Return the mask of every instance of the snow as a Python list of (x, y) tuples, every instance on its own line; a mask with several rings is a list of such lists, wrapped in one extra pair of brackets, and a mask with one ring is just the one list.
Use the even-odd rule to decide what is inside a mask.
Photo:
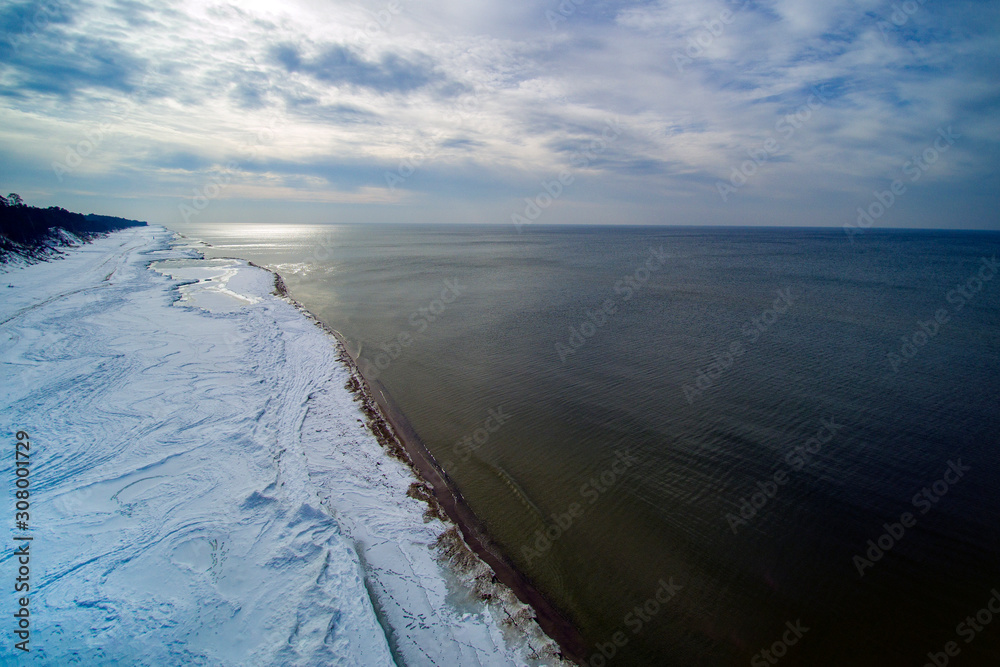
[[(557, 664), (554, 647), (507, 590), (487, 605), (471, 592), (470, 572), (458, 573), (443, 563), (434, 544), (447, 525), (424, 517), (427, 505), (406, 495), (415, 478), (408, 467), (384, 453), (346, 384), (351, 375), (336, 341), (289, 300), (273, 295), (273, 275), (241, 260), (201, 260), (171, 232), (158, 226), (124, 230), (71, 250), (56, 261), (13, 267), (4, 275), (0, 305), (0, 366), (2, 373), (0, 424), (10, 443), (19, 429), (31, 436), (31, 653), (18, 658), (35, 664), (264, 665), (490, 665)], [(14, 572), (13, 547), (5, 546), (0, 573)], [(0, 655), (21, 654), (8, 639)], [(10, 482), (7, 505), (13, 520), (13, 486)], [(497, 619), (518, 616), (517, 628)], [(15, 604), (10, 592), (2, 604)]]

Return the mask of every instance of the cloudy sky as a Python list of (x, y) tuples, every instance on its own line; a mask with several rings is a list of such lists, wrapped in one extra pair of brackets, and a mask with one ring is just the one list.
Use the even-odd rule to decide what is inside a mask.
[(877, 227), (1000, 228), (1000, 2), (956, 0), (651, 0), (647, 1), (317, 0), (214, 2), (49, 0), (25, 3), (0, 2), (0, 190), (20, 193), (29, 204), (119, 215), (157, 222), (466, 222), (508, 224), (519, 217), (539, 223), (841, 225), (857, 221), (859, 207), (874, 212)]

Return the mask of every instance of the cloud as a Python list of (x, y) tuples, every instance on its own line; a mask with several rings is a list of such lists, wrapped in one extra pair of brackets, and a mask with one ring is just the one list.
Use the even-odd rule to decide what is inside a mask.
[(444, 148), (459, 148), (471, 150), (486, 147), (487, 143), (466, 138), (460, 138), (456, 137), (442, 142), (441, 145)]
[(85, 89), (105, 89), (127, 93), (133, 90), (136, 78), (148, 65), (145, 59), (130, 52), (112, 40), (67, 32), (55, 23), (45, 25), (45, 30), (23, 38), (23, 33), (11, 34), (3, 48), (5, 57), (0, 69), (5, 75), (0, 86), (0, 95), (22, 97), (35, 93), (70, 97)]
[(6, 37), (0, 44), (0, 53), (8, 54), (7, 49), (17, 49), (20, 44), (32, 40), (41, 32), (52, 26), (71, 24), (79, 6), (77, 3), (65, 2), (58, 2), (51, 0), (35, 0), (30, 2), (12, 3), (0, 7), (0, 33)]
[(338, 44), (330, 44), (320, 47), (312, 57), (305, 56), (298, 46), (286, 43), (275, 46), (272, 52), (272, 59), (290, 73), (304, 72), (322, 83), (352, 86), (369, 89), (379, 93), (408, 93), (442, 81), (446, 78), (436, 68), (432, 60), (423, 54), (414, 54), (408, 58), (395, 53), (384, 53), (376, 60), (367, 60), (350, 47)]
[[(850, 212), (946, 123), (962, 132), (964, 139), (921, 180), (920, 188), (938, 194), (939, 207), (901, 212), (932, 225), (955, 218), (947, 203), (960, 183), (985, 183), (1000, 165), (1000, 95), (996, 93), (999, 5), (981, 2), (911, 3), (903, 14), (891, 0), (753, 0), (659, 0), (621, 3), (589, 0), (551, 24), (545, 12), (560, 11), (558, 1), (536, 5), (483, 0), (386, 3), (364, 7), (351, 0), (295, 0), (281, 5), (254, 0), (235, 5), (124, 0), (4, 4), (0, 10), (0, 153), (11, 188), (58, 198), (59, 188), (109, 192), (150, 202), (183, 201), (229, 159), (239, 161), (230, 192), (298, 193), (294, 201), (340, 201), (345, 192), (378, 207), (419, 203), (426, 216), (483, 205), (482, 219), (506, 221), (505, 204), (533, 194), (617, 118), (623, 133), (578, 176), (559, 206), (595, 219), (613, 209), (632, 221), (658, 221), (660, 211), (680, 206), (709, 220), (738, 220), (740, 207), (780, 201), (769, 220), (792, 222), (814, 201), (817, 220), (837, 221), (840, 207)], [(771, 136), (782, 146), (722, 209), (715, 186)], [(64, 159), (90, 136), (102, 138), (78, 167), (58, 182), (45, 166)], [(979, 207), (988, 212), (1000, 196), (983, 190)], [(409, 174), (390, 190), (385, 172)], [(823, 103), (803, 113), (817, 87)], [(225, 204), (211, 213), (225, 219)]]

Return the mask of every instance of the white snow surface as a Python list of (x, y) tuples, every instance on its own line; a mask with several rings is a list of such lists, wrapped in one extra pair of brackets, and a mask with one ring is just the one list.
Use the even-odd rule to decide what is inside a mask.
[[(516, 632), (496, 619), (512, 609), (479, 602), (463, 579), (437, 560), (434, 541), (447, 525), (423, 519), (426, 505), (405, 495), (415, 476), (403, 463), (388, 457), (366, 425), (358, 403), (345, 386), (351, 372), (338, 358), (338, 342), (290, 302), (273, 294), (273, 275), (241, 261), (163, 262), (197, 256), (169, 230), (153, 226), (123, 230), (69, 251), (59, 260), (11, 268), (0, 281), (0, 425), (11, 451), (4, 455), (9, 533), (0, 563), (4, 636), (0, 659), (36, 664), (221, 665), (494, 665), (555, 664), (537, 658), (554, 647), (541, 633)], [(16, 564), (12, 536), (31, 534), (31, 654), (15, 650), (11, 634)], [(14, 529), (14, 434), (22, 430), (30, 434), (30, 532)]]

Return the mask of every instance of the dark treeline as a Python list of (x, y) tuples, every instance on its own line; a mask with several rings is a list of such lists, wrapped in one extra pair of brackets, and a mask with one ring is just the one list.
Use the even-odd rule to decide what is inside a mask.
[(39, 208), (26, 205), (20, 196), (12, 193), (9, 197), (0, 197), (0, 263), (14, 254), (28, 259), (40, 259), (50, 254), (56, 247), (69, 245), (73, 240), (59, 231), (63, 230), (83, 241), (88, 241), (95, 236), (127, 227), (143, 226), (148, 223), (110, 216), (74, 213), (59, 207)]

